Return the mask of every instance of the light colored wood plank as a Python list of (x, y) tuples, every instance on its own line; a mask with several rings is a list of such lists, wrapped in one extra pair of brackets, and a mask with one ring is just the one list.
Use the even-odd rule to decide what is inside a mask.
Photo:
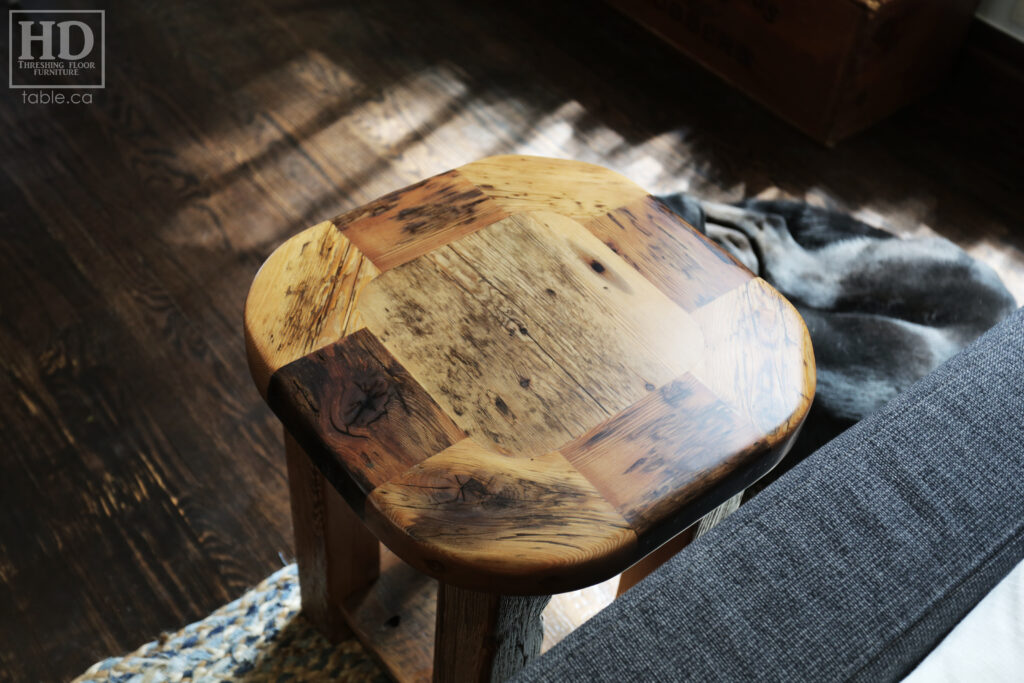
[(448, 271), (428, 256), (409, 263), (380, 277), (368, 291), (361, 314), (374, 322), (370, 329), (464, 432), (503, 451), (526, 456), (548, 452), (607, 417), (607, 413), (528, 335), (519, 331), (526, 328), (509, 309), (496, 306), (488, 298), (478, 296), (479, 284)]
[(540, 212), (509, 217), (383, 276), (367, 287), (359, 307), (366, 324), (468, 433), (485, 436), (499, 447), (524, 456), (552, 451), (686, 370), (697, 359), (693, 352), (704, 345), (694, 319), (575, 221), (556, 214)]
[(414, 566), (447, 583), (480, 590), (508, 593), (547, 594), (577, 589), (607, 579), (629, 563), (635, 548), (635, 535), (620, 514), (557, 451), (533, 458), (513, 458), (487, 450), (468, 438), (410, 469), (405, 475), (375, 489), (366, 502), (366, 522), (378, 537)]
[(250, 370), (259, 391), (265, 397), (271, 375), (279, 368), (362, 327), (354, 305), (363, 287), (380, 272), (329, 222), (323, 222), (292, 237), (274, 251), (258, 272), (249, 291), (245, 307), (245, 338)]
[(517, 155), (500, 155), (486, 158), (457, 168), (459, 174), (473, 183), (509, 214), (533, 211), (550, 211), (581, 220), (603, 214), (638, 200), (648, 194), (645, 190), (620, 174), (600, 166), (576, 161)]
[(813, 397), (816, 376), (813, 352), (808, 331), (795, 308), (765, 281), (758, 277), (693, 312), (704, 331), (704, 348), (692, 372), (705, 385), (741, 413), (774, 441), (789, 437), (803, 421)]
[(574, 219), (549, 212), (514, 215), (431, 255), (452, 273), (463, 265), (505, 299), (498, 304), (518, 313), (529, 335), (610, 414), (621, 411), (658, 386), (685, 372), (697, 359), (695, 351), (704, 343), (694, 319)]

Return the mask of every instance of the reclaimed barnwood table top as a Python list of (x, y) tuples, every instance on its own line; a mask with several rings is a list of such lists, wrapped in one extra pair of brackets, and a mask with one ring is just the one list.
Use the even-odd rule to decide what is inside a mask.
[(771, 469), (781, 458), (807, 413), (815, 387), (814, 361), (806, 326), (789, 302), (634, 183), (600, 166), (520, 155), (487, 158), (425, 180), (298, 234), (271, 254), (254, 281), (246, 304), (245, 325), (251, 373), (268, 403), (326, 477), (377, 536), (407, 563), (449, 584), (492, 592), (549, 594), (584, 587), (625, 569)]

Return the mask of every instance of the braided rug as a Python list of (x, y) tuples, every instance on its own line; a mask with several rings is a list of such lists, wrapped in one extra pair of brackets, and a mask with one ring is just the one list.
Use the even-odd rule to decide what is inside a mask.
[(244, 681), (248, 683), (336, 680), (354, 683), (384, 683), (389, 680), (354, 639), (333, 645), (321, 636), (310, 623), (300, 616), (300, 595), (296, 565), (290, 564), (267, 578), (240, 598), (220, 608), (205, 618), (147, 644), (124, 656), (107, 658), (95, 664), (74, 681), (78, 682), (127, 683), (156, 683), (186, 681)]

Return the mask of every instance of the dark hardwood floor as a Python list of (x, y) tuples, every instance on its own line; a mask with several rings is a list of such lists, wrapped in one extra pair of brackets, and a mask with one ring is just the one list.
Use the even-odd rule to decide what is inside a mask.
[(295, 231), (403, 185), (488, 154), (515, 151), (593, 161), (623, 172), (655, 191), (688, 190), (715, 199), (734, 199), (765, 192), (804, 198), (856, 212), (875, 224), (905, 233), (937, 233), (958, 242), (999, 269), (1019, 299), (1024, 300), (1024, 194), (1021, 190), (1024, 131), (1002, 78), (993, 77), (987, 55), (968, 51), (948, 84), (930, 98), (831, 151), (811, 142), (600, 3), (343, 2), (339, 0), (194, 1), (113, 3), (107, 9), (107, 86), (92, 105), (30, 105), (6, 89), (0, 106), (0, 340), (0, 680), (48, 681), (68, 679), (99, 658), (131, 649), (234, 598), (290, 558), (291, 537), (280, 430), (249, 381), (241, 334), (241, 310), (250, 279), (274, 246)]

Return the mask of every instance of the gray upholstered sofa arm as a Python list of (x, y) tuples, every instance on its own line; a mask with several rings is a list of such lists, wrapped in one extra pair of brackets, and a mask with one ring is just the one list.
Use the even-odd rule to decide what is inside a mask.
[(705, 537), (687, 549), (522, 672), (516, 681), (893, 680), (908, 672), (1024, 554), (1024, 308), (871, 417), (859, 423), (793, 469)]

